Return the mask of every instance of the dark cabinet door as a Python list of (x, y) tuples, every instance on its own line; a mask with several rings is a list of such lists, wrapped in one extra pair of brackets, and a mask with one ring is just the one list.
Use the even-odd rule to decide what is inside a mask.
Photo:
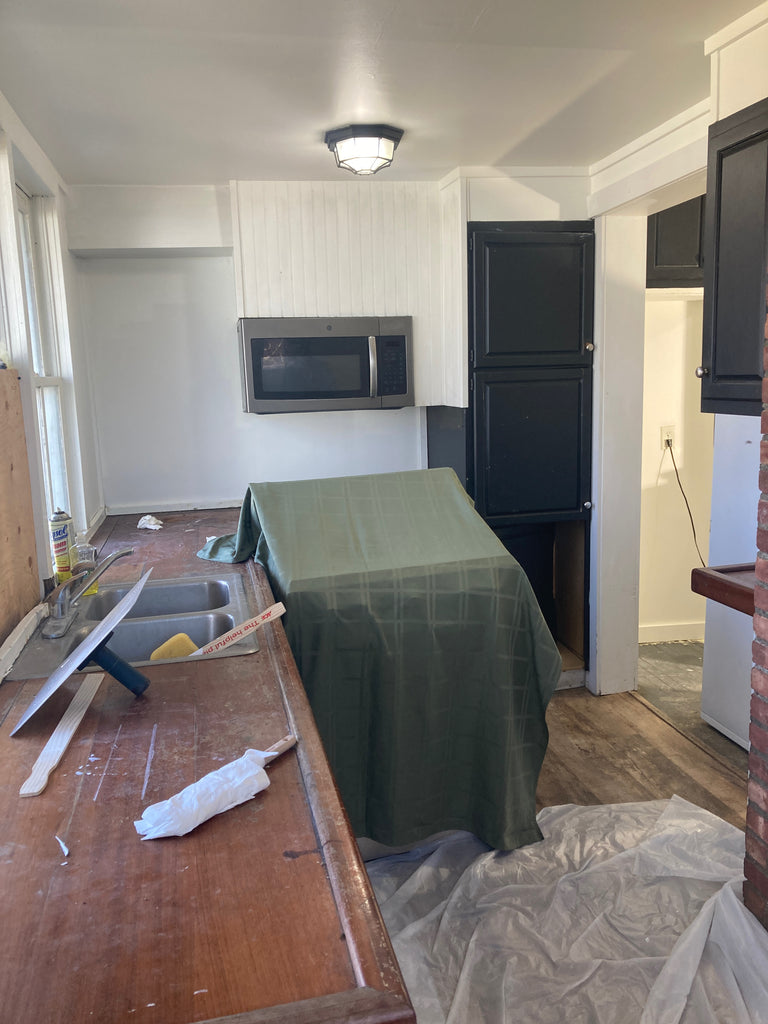
[(524, 367), (479, 372), (475, 375), (474, 424), (475, 501), (478, 512), (493, 526), (504, 526), (524, 518), (529, 522), (544, 518), (565, 518), (584, 515), (590, 487), (591, 369), (586, 367)]
[(711, 126), (709, 135), (708, 180), (705, 222), (705, 256), (704, 315), (702, 357), (702, 411), (760, 415), (764, 334), (766, 307), (766, 255), (768, 231), (768, 103), (767, 99)]
[(704, 196), (698, 197), (648, 216), (646, 284), (648, 288), (694, 287), (703, 285), (702, 249), (703, 249)]
[(496, 224), (479, 222), (470, 225), (472, 362), (475, 369), (529, 365), (586, 364), (592, 361), (587, 346), (592, 344), (594, 264), (594, 236), (591, 222), (543, 222), (539, 224)]

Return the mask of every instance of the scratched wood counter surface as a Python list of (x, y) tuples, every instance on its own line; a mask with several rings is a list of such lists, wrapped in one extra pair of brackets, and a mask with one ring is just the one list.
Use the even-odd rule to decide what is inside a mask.
[[(151, 685), (139, 699), (107, 675), (43, 794), (19, 798), (19, 790), (83, 678), (75, 674), (12, 739), (9, 734), (44, 680), (5, 682), (0, 685), (0, 889), (3, 909), (0, 1003), (3, 1018), (18, 1024), (101, 1022), (180, 1024), (205, 1021), (382, 1024), (415, 1020), (407, 994), (336, 790), (280, 621), (259, 630), (259, 652), (213, 660), (153, 665), (145, 670)], [(244, 574), (255, 614), (274, 602), (265, 575), (259, 565), (223, 566), (195, 558), (206, 537), (235, 531), (237, 509), (164, 514), (162, 531), (137, 530), (138, 516), (109, 517), (94, 538), (100, 557), (130, 545), (134, 556), (116, 561), (102, 581), (134, 581), (152, 564), (154, 579), (235, 571)], [(209, 820), (186, 837), (141, 841), (133, 825), (147, 805), (162, 800), (253, 747), (263, 749), (292, 731), (299, 744), (268, 767), (271, 785), (252, 800)]]

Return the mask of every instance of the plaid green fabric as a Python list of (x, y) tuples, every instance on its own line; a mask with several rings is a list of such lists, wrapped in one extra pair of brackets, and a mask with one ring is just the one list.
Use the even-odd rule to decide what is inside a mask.
[(209, 542), (199, 556), (224, 561), (242, 561), (253, 555), (266, 567), (276, 599), (285, 603), (284, 626), (354, 832), (391, 845), (411, 843), (443, 829), (467, 829), (497, 849), (513, 849), (541, 838), (535, 818), (535, 790), (548, 739), (544, 713), (559, 678), (561, 659), (522, 569), (475, 511), (452, 469), (249, 485), (236, 534)]

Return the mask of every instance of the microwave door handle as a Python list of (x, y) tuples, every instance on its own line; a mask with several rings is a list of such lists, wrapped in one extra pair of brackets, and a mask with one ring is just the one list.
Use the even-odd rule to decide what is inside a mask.
[(376, 336), (368, 336), (369, 356), (370, 386), (370, 397), (374, 398), (378, 397), (378, 382), (377, 359)]

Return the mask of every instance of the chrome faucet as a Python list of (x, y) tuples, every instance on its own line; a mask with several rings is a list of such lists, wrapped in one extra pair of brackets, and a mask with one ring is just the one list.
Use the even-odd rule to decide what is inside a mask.
[(133, 547), (113, 553), (96, 566), (94, 570), (80, 573), (66, 580), (53, 590), (47, 599), (50, 611), (48, 620), (44, 624), (40, 634), (45, 638), (54, 639), (64, 636), (77, 616), (77, 601), (91, 586), (117, 559), (133, 554)]

